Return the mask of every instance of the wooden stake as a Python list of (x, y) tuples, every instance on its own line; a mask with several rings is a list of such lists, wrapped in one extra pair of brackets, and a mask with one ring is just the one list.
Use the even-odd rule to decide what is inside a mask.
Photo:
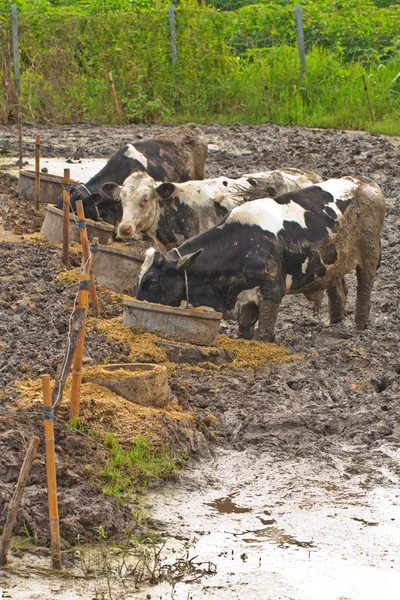
[(113, 73), (109, 72), (109, 78), (111, 86), (115, 104), (116, 108), (117, 115), (119, 120), (123, 119), (122, 118), (122, 113), (120, 109), (117, 97), (115, 86), (113, 80), (112, 74)]
[(270, 100), (268, 84), (264, 86), (265, 90), (265, 93), (267, 104), (269, 116), (269, 121), (272, 122), (272, 116), (271, 105)]
[(67, 266), (69, 266), (69, 205), (70, 193), (66, 186), (69, 186), (70, 182), (70, 169), (64, 169), (64, 178), (63, 185), (64, 183), (63, 196), (63, 247), (62, 262)]
[(366, 79), (364, 73), (362, 76), (363, 85), (367, 101), (369, 112), (372, 123), (375, 123), (375, 120), (373, 112), (369, 94)]
[(54, 437), (53, 410), (51, 396), (50, 379), (50, 375), (42, 375), (44, 426), (45, 434), (46, 456), (47, 481), (51, 542), (52, 560), (53, 568), (58, 570), (62, 569), (60, 536), (57, 493), (56, 472), (55, 447)]
[(35, 153), (35, 206), (36, 210), (39, 210), (40, 204), (40, 136), (38, 135), (36, 136)]
[(297, 5), (295, 7), (295, 15), (297, 35), (298, 47), (300, 62), (300, 66), (301, 74), (305, 74), (306, 62), (305, 50), (304, 39), (304, 35), (302, 19), (302, 11), (301, 6)]
[(12, 534), (12, 531), (15, 525), (19, 507), (28, 478), (31, 466), (35, 458), (40, 439), (39, 437), (31, 436), (30, 440), (20, 472), (16, 487), (10, 503), (1, 541), (0, 552), (0, 566), (3, 566), (7, 560), (7, 555)]
[[(76, 205), (77, 213), (80, 230), (80, 239), (82, 247), (83, 259), (83, 267), (82, 269), (84, 273), (90, 273), (89, 265), (90, 255), (88, 239), (82, 200), (77, 200)], [(90, 289), (92, 308), (94, 316), (99, 316), (99, 308), (95, 280), (93, 270), (90, 274)]]
[(79, 417), (81, 380), (82, 378), (82, 368), (86, 322), (86, 315), (90, 283), (90, 274), (81, 274), (80, 279), (79, 291), (78, 308), (84, 309), (85, 313), (85, 317), (77, 344), (73, 360), (72, 371), (71, 398), (69, 420)]
[(22, 141), (22, 115), (20, 111), (18, 114), (18, 137), (19, 157), (19, 169), (22, 169), (23, 163)]

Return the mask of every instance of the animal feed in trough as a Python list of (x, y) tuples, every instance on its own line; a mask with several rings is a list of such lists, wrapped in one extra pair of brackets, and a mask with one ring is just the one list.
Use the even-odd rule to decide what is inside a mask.
[(223, 316), (221, 313), (195, 309), (184, 309), (133, 300), (124, 300), (123, 323), (134, 332), (139, 333), (149, 331), (162, 337), (193, 344), (209, 346), (216, 345), (220, 322)]
[(155, 364), (139, 363), (102, 365), (92, 367), (83, 378), (83, 382), (91, 382), (106, 387), (115, 393), (137, 404), (144, 406), (151, 406), (162, 408), (165, 406), (168, 400), (168, 389), (167, 370), (165, 366)]
[[(63, 211), (49, 205), (46, 208), (46, 215), (41, 228), (40, 234), (48, 240), (55, 243), (61, 243), (63, 240)], [(105, 223), (100, 223), (89, 219), (85, 219), (87, 230), (88, 239), (90, 240), (94, 237), (98, 238), (100, 244), (107, 244), (110, 236), (114, 229), (112, 225)], [(75, 216), (71, 214), (69, 218), (70, 222), (70, 240), (80, 243), (80, 237), (79, 230), (76, 224)]]

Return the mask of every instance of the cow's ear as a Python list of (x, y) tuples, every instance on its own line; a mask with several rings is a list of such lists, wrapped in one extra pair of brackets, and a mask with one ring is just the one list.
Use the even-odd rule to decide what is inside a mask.
[(115, 183), (111, 182), (106, 182), (100, 188), (102, 192), (108, 199), (115, 200), (120, 200), (120, 192), (122, 188), (122, 187)]
[(161, 183), (155, 190), (156, 194), (163, 200), (166, 200), (170, 198), (175, 191), (176, 187), (173, 183)]
[(165, 261), (165, 256), (163, 253), (156, 251), (154, 254), (154, 256), (152, 264), (158, 267), (162, 267), (164, 265)]
[(83, 206), (98, 205), (100, 204), (103, 198), (101, 194), (96, 192), (87, 196), (83, 199)]
[(193, 253), (182, 257), (178, 259), (177, 264), (177, 270), (179, 271), (184, 270), (188, 268), (199, 258), (203, 251), (202, 249), (199, 250)]

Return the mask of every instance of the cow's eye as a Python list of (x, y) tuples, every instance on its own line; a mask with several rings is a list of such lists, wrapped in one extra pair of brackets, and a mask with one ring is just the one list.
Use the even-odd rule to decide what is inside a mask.
[(143, 207), (148, 203), (148, 199), (146, 198), (145, 198), (141, 200), (140, 205), (142, 207)]

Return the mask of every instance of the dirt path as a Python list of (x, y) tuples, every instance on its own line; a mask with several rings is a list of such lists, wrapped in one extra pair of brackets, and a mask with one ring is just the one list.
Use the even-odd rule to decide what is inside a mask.
[[(382, 262), (374, 288), (371, 327), (363, 334), (355, 334), (353, 323), (355, 280), (349, 275), (348, 313), (342, 326), (328, 327), (326, 304), (319, 318), (314, 318), (304, 298), (286, 298), (277, 321), (277, 342), (303, 357), (287, 363), (276, 363), (237, 369), (181, 369), (170, 375), (170, 384), (181, 405), (193, 409), (202, 427), (202, 441), (195, 445), (189, 472), (148, 500), (160, 527), (179, 540), (199, 539), (193, 550), (201, 559), (216, 562), (219, 574), (177, 586), (174, 592), (168, 584), (138, 593), (138, 598), (227, 598), (319, 600), (397, 598), (399, 562), (400, 390), (400, 292), (398, 267), (400, 244), (400, 195), (399, 148), (388, 140), (377, 135), (265, 125), (204, 126), (210, 146), (207, 175), (233, 175), (282, 166), (313, 168), (325, 177), (367, 174), (384, 188), (388, 207), (382, 238)], [(25, 128), (27, 153), (32, 152), (35, 133), (41, 133), (43, 155), (106, 156), (125, 143), (163, 128), (134, 126), (117, 128), (79, 124), (73, 127)], [(12, 336), (17, 350), (11, 353), (12, 369), (0, 372), (13, 396), (19, 365), (25, 365), (28, 374), (38, 373), (38, 369), (55, 369), (61, 346), (52, 350), (49, 339), (39, 361), (29, 343), (22, 342), (33, 325), (24, 303), (19, 302), (11, 317), (3, 297), (0, 332), (7, 345)], [(51, 261), (51, 249), (35, 254), (27, 242), (21, 246), (20, 271), (13, 294), (20, 294), (35, 281), (34, 273), (24, 281), (23, 274), (33, 267), (42, 270), (41, 260)], [(16, 130), (4, 127), (0, 129), (0, 150), (15, 154)], [(19, 578), (2, 582), (13, 598), (33, 598)], [(122, 359), (124, 344), (106, 347), (109, 360)], [(102, 359), (98, 337), (87, 351), (88, 358)], [(3, 244), (3, 267), (11, 264), (12, 247)], [(43, 590), (52, 598), (51, 584), (39, 582)], [(77, 597), (89, 598), (88, 592), (77, 586)], [(55, 338), (59, 345), (66, 328), (64, 324)], [(225, 330), (235, 336), (235, 326), (227, 323)], [(8, 214), (19, 219), (20, 207)], [(56, 292), (48, 302), (57, 304)], [(249, 511), (235, 513), (235, 507)], [(10, 581), (17, 585), (11, 592)]]

